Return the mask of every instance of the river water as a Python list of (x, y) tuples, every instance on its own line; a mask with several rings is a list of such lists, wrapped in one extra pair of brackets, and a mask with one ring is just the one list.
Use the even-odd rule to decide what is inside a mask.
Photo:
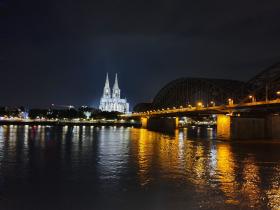
[(220, 141), (216, 139), (215, 130), (210, 128), (192, 128), (179, 130), (172, 136), (157, 133), (138, 128), (112, 127), (69, 126), (59, 127), (37, 126), (14, 126), (0, 126), (0, 209), (9, 210), (20, 209), (33, 210), (112, 209), (156, 209), (160, 210), (169, 209), (175, 210), (186, 209), (280, 209), (280, 141), (261, 140), (257, 141)]

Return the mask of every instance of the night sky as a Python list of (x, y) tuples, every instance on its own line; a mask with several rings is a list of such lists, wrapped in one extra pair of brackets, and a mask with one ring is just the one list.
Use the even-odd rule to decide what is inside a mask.
[(0, 105), (28, 105), (29, 107), (48, 106), (53, 103), (64, 105), (90, 105), (97, 106), (104, 86), (106, 71), (110, 74), (111, 86), (116, 72), (119, 74), (119, 81), (122, 96), (127, 98), (133, 105), (139, 102), (150, 101), (160, 88), (168, 82), (179, 77), (202, 77), (247, 80), (263, 69), (275, 63), (280, 61), (280, 0), (261, 1), (253, 0), (217, 1), (197, 0), (189, 1), (163, 0), (159, 1), (145, 0), (127, 0), (123, 1), (113, 0), (17, 0), (0, 0), (0, 72)]

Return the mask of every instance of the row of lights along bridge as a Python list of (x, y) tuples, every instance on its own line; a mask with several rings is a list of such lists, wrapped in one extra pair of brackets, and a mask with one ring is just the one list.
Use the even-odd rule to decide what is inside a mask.
[[(168, 110), (170, 110), (170, 108), (165, 108), (167, 109), (162, 108), (164, 109), (161, 109), (143, 112), (135, 112), (135, 114), (141, 114), (146, 113), (155, 112), (159, 111), (157, 112)], [(256, 97), (253, 95), (249, 95), (248, 97), (251, 103), (253, 103), (257, 102)], [(198, 103), (197, 101), (196, 108), (203, 108), (205, 107), (203, 103), (199, 101)], [(233, 106), (234, 104), (234, 100), (230, 98), (229, 97), (228, 101), (227, 101), (229, 106)], [(213, 101), (211, 101), (209, 106), (207, 103), (207, 107), (215, 107), (216, 105), (217, 104)], [(280, 97), (280, 91), (277, 91), (276, 94), (277, 95), (277, 99), (279, 99)], [(193, 108), (193, 106), (189, 104), (187, 107), (188, 108)], [(181, 106), (180, 105), (179, 109), (183, 109), (185, 107)], [(173, 107), (173, 109), (177, 109), (179, 108)]]

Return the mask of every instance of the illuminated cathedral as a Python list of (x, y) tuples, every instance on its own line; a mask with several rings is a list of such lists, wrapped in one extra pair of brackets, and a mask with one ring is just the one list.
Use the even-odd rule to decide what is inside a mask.
[(114, 111), (124, 113), (128, 113), (129, 111), (129, 104), (126, 99), (121, 99), (120, 93), (120, 89), (118, 83), (118, 78), (116, 73), (115, 80), (113, 87), (112, 92), (111, 91), (108, 74), (106, 76), (105, 87), (104, 85), (103, 95), (100, 100), (100, 102), (99, 109), (102, 111), (106, 111), (110, 112)]

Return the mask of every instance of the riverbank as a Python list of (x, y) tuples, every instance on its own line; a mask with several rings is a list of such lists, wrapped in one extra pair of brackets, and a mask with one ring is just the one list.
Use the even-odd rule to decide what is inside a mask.
[(99, 121), (46, 121), (26, 120), (19, 121), (3, 120), (1, 122), (0, 120), (0, 125), (29, 125), (34, 126), (38, 125), (57, 126), (101, 126), (114, 126), (121, 127), (119, 126), (132, 127), (138, 127), (142, 126), (138, 123), (136, 122), (109, 122), (103, 121), (105, 122)]

